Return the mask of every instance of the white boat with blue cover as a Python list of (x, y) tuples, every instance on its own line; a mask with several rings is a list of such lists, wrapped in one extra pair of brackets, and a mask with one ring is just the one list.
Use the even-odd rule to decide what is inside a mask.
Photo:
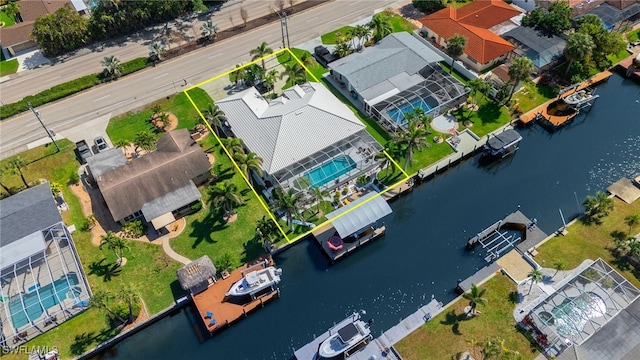
[(362, 321), (360, 314), (356, 312), (330, 329), (329, 330), (329, 337), (321, 343), (318, 350), (317, 359), (343, 359), (347, 357), (351, 351), (355, 349), (362, 344), (368, 342), (373, 338), (370, 329), (370, 325), (372, 321), (366, 322)]

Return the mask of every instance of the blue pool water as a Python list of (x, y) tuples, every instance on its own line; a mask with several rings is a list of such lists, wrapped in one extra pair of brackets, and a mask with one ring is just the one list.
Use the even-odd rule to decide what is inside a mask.
[(566, 298), (562, 304), (554, 308), (552, 312), (555, 318), (554, 322), (559, 333), (565, 336), (577, 335), (582, 330), (589, 319), (603, 316), (607, 309), (604, 300), (596, 294), (591, 292), (586, 292), (571, 300)]
[(392, 108), (387, 110), (387, 114), (392, 120), (398, 124), (402, 125), (406, 124), (405, 114), (410, 113), (416, 108), (422, 108), (426, 114), (433, 109), (431, 105), (421, 98), (418, 97), (410, 101), (397, 106), (396, 108)]
[[(43, 307), (47, 309), (59, 304), (58, 298), (62, 300), (66, 298), (69, 291), (69, 282), (72, 286), (78, 284), (78, 279), (76, 273), (67, 274), (68, 281), (63, 277), (51, 283), (39, 288), (35, 291), (23, 295), (22, 300), (24, 303), (24, 307), (18, 295), (10, 301), (9, 306), (14, 327), (18, 329), (29, 323), (29, 319), (36, 319), (40, 317), (44, 311)], [(41, 303), (38, 297), (38, 293), (40, 297)]]
[(338, 178), (357, 167), (355, 161), (350, 157), (346, 155), (341, 155), (313, 169), (305, 174), (304, 176), (309, 179), (311, 187), (318, 187)]

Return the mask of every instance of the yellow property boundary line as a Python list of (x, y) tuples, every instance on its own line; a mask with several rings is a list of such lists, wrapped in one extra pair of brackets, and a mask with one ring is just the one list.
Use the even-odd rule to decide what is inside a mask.
[[(293, 238), (289, 238), (285, 230), (280, 226), (279, 222), (261, 196), (256, 190), (240, 168), (220, 139), (195, 103), (188, 92), (193, 89), (226, 76), (238, 70), (263, 61), (286, 52), (299, 64), (303, 67), (308, 75), (316, 82), (321, 82), (315, 76), (289, 48), (283, 48), (269, 55), (256, 59), (251, 62), (235, 68), (192, 86), (183, 91), (198, 114), (204, 121), (211, 134), (213, 134), (217, 141), (231, 161), (236, 170), (242, 177), (260, 203), (274, 222), (281, 233), (289, 244), (294, 243), (313, 232), (314, 228)], [(405, 177), (401, 180), (379, 193), (379, 196), (395, 188), (408, 180), (410, 177), (385, 150), (382, 151), (385, 155), (396, 168), (400, 170)], [(316, 225), (316, 229), (324, 226), (334, 220), (347, 214), (377, 197), (373, 196), (339, 215), (331, 220), (327, 220), (320, 224)]]

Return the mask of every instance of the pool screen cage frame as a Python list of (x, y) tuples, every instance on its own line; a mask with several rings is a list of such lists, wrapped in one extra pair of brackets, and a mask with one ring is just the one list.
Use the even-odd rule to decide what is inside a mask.
[[(552, 294), (545, 298), (529, 312), (537, 327), (541, 332), (547, 335), (548, 345), (562, 351), (572, 343), (580, 345), (595, 333), (610, 320), (632, 303), (640, 296), (640, 290), (632, 284), (603, 260), (598, 259), (571, 278)], [(588, 292), (595, 293), (605, 302), (606, 311), (596, 318), (590, 318), (585, 313), (586, 322), (581, 329), (576, 327), (574, 323), (569, 323), (573, 330), (573, 334), (562, 334), (556, 328), (555, 323), (551, 324), (539, 316), (544, 312), (553, 314), (554, 309), (563, 305), (567, 301), (575, 305), (575, 298)], [(578, 311), (583, 311), (579, 307), (575, 306)]]
[(364, 130), (364, 129), (323, 149), (272, 174), (273, 178), (282, 189), (286, 191), (291, 188), (297, 193), (303, 192), (311, 187), (301, 188), (295, 185), (296, 179), (303, 177), (310, 171), (330, 161), (341, 155), (348, 156), (356, 163), (356, 167), (345, 174), (342, 175), (335, 179), (317, 187), (329, 191), (354, 178), (378, 166), (380, 160), (376, 160), (375, 156), (384, 148)]
[[(69, 233), (64, 223), (60, 222), (40, 232), (45, 244), (44, 250), (39, 251), (0, 270), (0, 277), (1, 281), (0, 294), (3, 300), (0, 306), (0, 347), (5, 350), (14, 348), (24, 342), (49, 330), (86, 309), (91, 293), (73, 242)], [(44, 305), (40, 292), (43, 287), (53, 283), (62, 278), (66, 279), (69, 291), (73, 294), (71, 299), (59, 297), (56, 290), (52, 295), (59, 303), (49, 308)], [(38, 318), (30, 319), (24, 300), (25, 295), (36, 293), (39, 303), (33, 304), (41, 307), (42, 313)], [(20, 301), (24, 315), (28, 322), (19, 328), (14, 327), (10, 305), (13, 301)], [(69, 280), (69, 275), (74, 273), (77, 277), (77, 284), (72, 284)]]
[(400, 106), (410, 102), (416, 98), (420, 98), (424, 102), (428, 104), (430, 103), (426, 100), (430, 97), (437, 101), (439, 104), (426, 113), (434, 118), (463, 103), (467, 99), (470, 89), (439, 67), (429, 64), (418, 72), (424, 79), (423, 81), (370, 107), (373, 116), (387, 132), (393, 134), (406, 129), (406, 122), (399, 124), (389, 117), (388, 112), (391, 108), (402, 112)]

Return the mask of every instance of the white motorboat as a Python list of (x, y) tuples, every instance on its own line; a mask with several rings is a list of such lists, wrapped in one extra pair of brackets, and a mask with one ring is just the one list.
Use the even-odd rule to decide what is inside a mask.
[(346, 319), (329, 329), (329, 337), (322, 342), (319, 347), (317, 359), (330, 359), (345, 358), (349, 353), (360, 345), (369, 341), (373, 338), (371, 334), (370, 327), (371, 321), (367, 322), (362, 321), (360, 314), (356, 312)]
[(247, 273), (242, 279), (234, 283), (226, 294), (228, 296), (237, 296), (252, 295), (260, 291), (277, 284), (280, 282), (280, 276), (282, 273), (281, 269), (271, 266), (266, 268)]
[(576, 107), (580, 107), (584, 104), (598, 97), (598, 95), (595, 95), (591, 92), (584, 90), (580, 90), (569, 95), (561, 99), (566, 103), (571, 106)]

